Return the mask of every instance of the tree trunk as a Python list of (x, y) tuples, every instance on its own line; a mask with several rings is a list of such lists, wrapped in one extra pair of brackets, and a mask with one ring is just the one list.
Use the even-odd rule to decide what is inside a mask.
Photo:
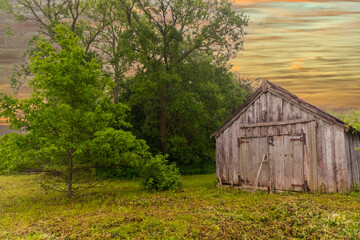
[(73, 175), (73, 160), (72, 153), (70, 153), (68, 157), (69, 163), (68, 182), (67, 180), (67, 197), (70, 198), (72, 197), (73, 193), (72, 187)]
[(115, 104), (116, 102), (117, 104), (119, 95), (120, 87), (120, 78), (117, 76), (115, 76), (115, 81), (114, 94), (113, 98)]
[(166, 136), (167, 138), (167, 125), (166, 114), (167, 104), (167, 100), (166, 96), (162, 95), (161, 98), (161, 103), (160, 122), (160, 130), (161, 146), (161, 150), (163, 154), (168, 154), (168, 146)]

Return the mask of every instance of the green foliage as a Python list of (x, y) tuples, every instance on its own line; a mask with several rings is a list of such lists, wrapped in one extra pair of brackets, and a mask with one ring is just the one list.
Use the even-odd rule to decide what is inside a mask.
[(357, 130), (360, 130), (360, 111), (354, 111), (344, 114), (342, 119), (350, 126)]
[(190, 174), (214, 172), (215, 168), (215, 142), (209, 137), (243, 102), (248, 97), (251, 92), (251, 88), (247, 85), (238, 80), (227, 70), (226, 66), (213, 63), (211, 58), (200, 55), (195, 57), (189, 58), (186, 63), (180, 64), (173, 74), (158, 74), (154, 76), (149, 74), (137, 75), (131, 84), (129, 84), (130, 100), (129, 105), (132, 107), (131, 116), (136, 135), (141, 138), (145, 139), (154, 153), (160, 150), (160, 140), (161, 136), (158, 117), (155, 113), (159, 111), (160, 107), (158, 100), (151, 92), (156, 85), (152, 79), (161, 77), (166, 81), (172, 81), (172, 84), (168, 86), (169, 96), (167, 99), (168, 103), (167, 116), (167, 125), (168, 133), (167, 137), (169, 156), (170, 161), (176, 162), (183, 174)]
[(360, 239), (360, 192), (353, 192), (349, 194), (332, 194), (294, 193), (276, 194), (250, 193), (238, 190), (226, 188), (216, 188), (216, 174), (206, 175), (188, 176), (182, 177), (184, 187), (179, 191), (154, 192), (141, 190), (139, 181), (108, 180), (103, 183), (109, 187), (90, 190), (89, 194), (74, 198), (71, 202), (57, 194), (45, 194), (37, 184), (39, 175), (7, 176), (0, 176), (0, 239), (163, 239), (322, 239)]
[(36, 166), (37, 164), (33, 156), (34, 152), (29, 149), (30, 147), (27, 136), (21, 134), (15, 133), (7, 134), (0, 138), (0, 175), (2, 174), (6, 175), (11, 174), (15, 172), (21, 171), (25, 171), (26, 169), (30, 169)]
[[(39, 28), (39, 34), (48, 36), (52, 43), (57, 42), (55, 30), (59, 23), (66, 24), (74, 35), (78, 37), (78, 44), (84, 47), (86, 55), (84, 59), (89, 63), (94, 56), (101, 56), (103, 74), (112, 77), (112, 84), (107, 83), (108, 98), (112, 98), (112, 102), (124, 102), (132, 108), (128, 120), (134, 127), (134, 134), (139, 138), (145, 139), (150, 147), (150, 151), (155, 154), (159, 153), (168, 154), (170, 162), (175, 162), (186, 172), (205, 172), (214, 171), (215, 143), (209, 137), (244, 100), (251, 92), (248, 86), (236, 81), (226, 64), (230, 58), (242, 50), (246, 27), (250, 19), (234, 9), (230, 1), (206, 0), (185, 1), (181, 0), (166, 1), (162, 0), (116, 1), (110, 0), (98, 1), (88, 0), (84, 1), (70, 0), (44, 4), (39, 0), (28, 1), (22, 0), (15, 0), (13, 4), (6, 4), (7, 11), (19, 20), (35, 22)], [(24, 71), (19, 69), (13, 76), (12, 86), (16, 88), (20, 86)], [(114, 105), (115, 112), (125, 107), (120, 104), (119, 108)], [(30, 55), (38, 50), (34, 48), (29, 51)], [(110, 170), (108, 175), (117, 175), (117, 173)], [(110, 125), (115, 129), (123, 128)]]
[[(241, 105), (247, 93), (244, 87), (234, 81), (225, 63), (236, 52), (242, 49), (243, 39), (245, 33), (244, 28), (248, 23), (248, 18), (234, 11), (229, 1), (210, 0), (188, 1), (177, 0), (171, 1), (156, 0), (154, 1), (135, 1), (132, 7), (127, 7), (128, 23), (133, 32), (132, 44), (136, 52), (136, 59), (140, 64), (135, 75), (124, 87), (126, 93), (122, 97), (132, 109), (132, 123), (137, 131), (136, 135), (145, 139), (154, 153), (161, 152), (169, 155), (170, 161), (175, 162), (179, 165), (191, 165), (197, 168), (209, 163), (214, 166), (214, 141), (209, 139), (210, 134), (230, 115), (233, 108)], [(125, 4), (125, 0), (120, 3)]]
[(346, 123), (347, 123), (349, 127), (351, 127), (356, 130), (360, 130), (360, 111), (349, 110), (349, 111), (342, 113), (336, 113), (332, 111), (330, 111), (331, 114), (342, 120)]
[[(334, 115), (344, 121), (344, 122), (348, 124), (348, 127), (350, 127), (354, 130), (352, 131), (359, 131), (360, 129), (360, 111), (356, 111), (352, 110), (354, 111), (350, 111), (340, 114), (332, 114)], [(358, 149), (356, 150), (360, 150), (360, 146), (356, 148)]]
[[(54, 39), (59, 46), (55, 47), (46, 40), (39, 38), (31, 55), (29, 68), (34, 77), (29, 81), (29, 85), (33, 90), (31, 97), (26, 99), (17, 99), (5, 95), (1, 97), (1, 115), (10, 120), (11, 128), (23, 130), (27, 134), (13, 134), (2, 139), (4, 145), (0, 147), (4, 163), (2, 169), (8, 164), (7, 171), (22, 170), (26, 167), (49, 173), (52, 177), (51, 183), (48, 187), (58, 191), (66, 191), (69, 197), (75, 192), (84, 189), (84, 181), (90, 180), (97, 166), (108, 167), (122, 165), (136, 166), (141, 158), (148, 154), (146, 145), (144, 141), (136, 139), (130, 132), (125, 130), (131, 126), (125, 120), (127, 107), (120, 103), (113, 104), (109, 99), (108, 90), (114, 83), (102, 74), (99, 63), (94, 58), (87, 61), (85, 51), (81, 46), (80, 41), (65, 25), (60, 25), (54, 28), (55, 34)], [(53, 181), (54, 176), (64, 180), (62, 181)], [(79, 179), (79, 183), (76, 187), (72, 185)], [(88, 173), (88, 178), (84, 177), (84, 173)]]
[(140, 170), (139, 166), (138, 166), (118, 165), (120, 166), (104, 167), (98, 167), (95, 169), (96, 175), (103, 179), (136, 179), (140, 177)]
[(175, 190), (181, 188), (182, 184), (179, 171), (174, 163), (168, 164), (165, 156), (161, 155), (156, 155), (155, 157), (151, 157), (148, 161), (144, 162), (142, 168), (141, 172), (142, 184), (145, 189), (150, 190), (162, 191), (167, 190)]

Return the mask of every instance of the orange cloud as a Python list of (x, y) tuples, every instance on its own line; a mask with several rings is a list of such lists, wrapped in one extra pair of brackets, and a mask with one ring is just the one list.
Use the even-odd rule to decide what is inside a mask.
[(298, 70), (300, 71), (304, 68), (302, 66), (298, 65), (294, 65), (289, 68), (287, 69), (294, 70)]
[(239, 66), (234, 66), (233, 65), (232, 70), (237, 71), (241, 70), (241, 67)]

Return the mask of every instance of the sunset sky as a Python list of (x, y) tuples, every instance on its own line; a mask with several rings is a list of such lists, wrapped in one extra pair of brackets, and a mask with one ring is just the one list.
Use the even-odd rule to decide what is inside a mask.
[(245, 51), (239, 54), (237, 58), (232, 61), (234, 69), (253, 78), (259, 77), (270, 80), (292, 92), (310, 103), (325, 108), (360, 108), (360, 0), (320, 0), (316, 1), (286, 0), (269, 1), (265, 0), (238, 0), (233, 3), (235, 8), (249, 16), (251, 21), (248, 31), (249, 35), (245, 38)]
[[(234, 5), (235, 9), (242, 12), (250, 17), (250, 25), (247, 29), (248, 34), (245, 39), (245, 50), (239, 53), (237, 57), (231, 61), (234, 70), (252, 79), (258, 78), (267, 79), (287, 89), (310, 103), (325, 109), (344, 108), (353, 108), (360, 109), (360, 0), (320, 0), (316, 1), (288, 0), (235, 0)], [(0, 93), (11, 93), (8, 82), (8, 77), (14, 64), (22, 62), (22, 54), (25, 49), (25, 39), (35, 31), (34, 26), (27, 24), (16, 24), (9, 22), (9, 18), (3, 15), (0, 18)], [(4, 33), (4, 26), (9, 24), (12, 26), (16, 32), (22, 32), (25, 36), (8, 40)]]

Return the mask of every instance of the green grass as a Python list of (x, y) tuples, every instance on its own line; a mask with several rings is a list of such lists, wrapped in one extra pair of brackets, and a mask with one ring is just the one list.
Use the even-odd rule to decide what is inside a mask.
[(180, 191), (155, 193), (143, 191), (137, 181), (107, 181), (107, 188), (94, 190), (88, 194), (69, 201), (60, 195), (52, 194), (45, 194), (37, 184), (38, 175), (22, 176), (0, 176), (0, 239), (360, 239), (360, 193), (338, 194), (295, 194), (291, 193), (270, 195), (259, 192), (254, 194), (227, 188), (216, 188), (215, 175), (210, 175), (183, 176), (184, 186)]

